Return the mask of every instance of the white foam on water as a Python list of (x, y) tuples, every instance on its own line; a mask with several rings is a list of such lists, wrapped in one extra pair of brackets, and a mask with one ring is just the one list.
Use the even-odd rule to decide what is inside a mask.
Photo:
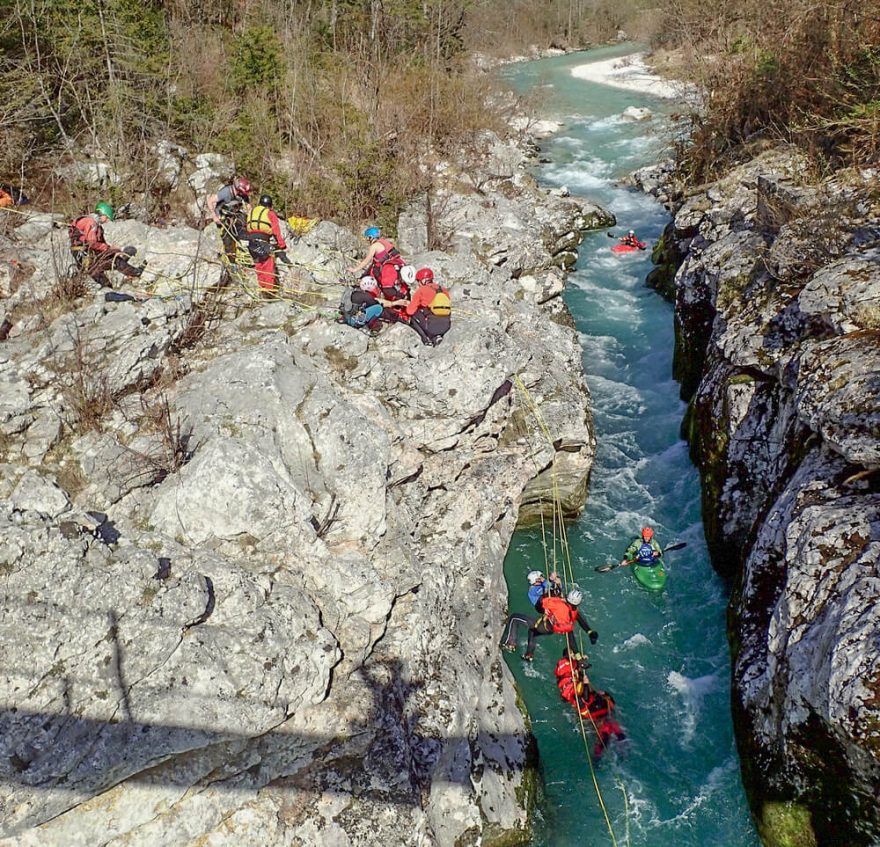
[(685, 710), (685, 715), (682, 724), (684, 730), (683, 735), (683, 740), (686, 744), (693, 740), (702, 703), (706, 695), (717, 688), (719, 679), (716, 673), (692, 679), (676, 671), (670, 671), (667, 677), (667, 682), (670, 688), (681, 696)]
[(640, 633), (636, 633), (636, 634), (625, 640), (622, 645), (616, 646), (613, 649), (612, 653), (618, 653), (624, 650), (631, 650), (644, 645), (651, 645), (652, 641), (644, 635)]
[(624, 125), (629, 123), (628, 119), (621, 113), (598, 119), (592, 120), (585, 125), (586, 129), (591, 132), (599, 132)]

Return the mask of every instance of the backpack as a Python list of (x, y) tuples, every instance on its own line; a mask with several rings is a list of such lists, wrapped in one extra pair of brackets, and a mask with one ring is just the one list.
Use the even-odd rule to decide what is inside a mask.
[(351, 318), (358, 314), (362, 309), (362, 305), (353, 303), (352, 298), (353, 289), (347, 287), (343, 292), (339, 306), (340, 313), (346, 318)]
[(438, 288), (428, 308), (433, 315), (444, 317), (449, 317), (451, 314), (451, 300), (446, 292)]

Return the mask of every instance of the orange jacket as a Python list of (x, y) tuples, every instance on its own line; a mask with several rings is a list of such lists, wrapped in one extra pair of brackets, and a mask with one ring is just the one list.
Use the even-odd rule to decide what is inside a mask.
[(574, 623), (578, 617), (578, 609), (562, 598), (550, 596), (542, 598), (540, 610), (551, 625), (554, 633), (569, 633), (573, 631)]
[(0, 187), (0, 208), (6, 208), (14, 206), (15, 202), (12, 196)]
[(406, 313), (410, 316), (414, 315), (421, 308), (428, 310), (436, 294), (441, 291), (448, 295), (448, 290), (436, 283), (428, 283), (420, 286), (415, 292), (410, 302), (406, 307)]
[(111, 249), (104, 239), (103, 227), (92, 215), (86, 215), (77, 219), (71, 224), (72, 236), (72, 243), (74, 235), (78, 240), (79, 245), (83, 246), (87, 249), (97, 252), (103, 252)]

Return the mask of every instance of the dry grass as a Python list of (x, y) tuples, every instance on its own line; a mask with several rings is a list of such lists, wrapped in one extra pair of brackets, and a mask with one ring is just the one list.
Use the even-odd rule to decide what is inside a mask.
[(731, 162), (743, 144), (762, 138), (795, 143), (809, 152), (824, 170), (877, 163), (880, 146), (880, 25), (875, 4), (856, 4), (843, 0), (815, 3), (810, 0), (768, 1), (736, 0), (710, 9), (695, 0), (678, 0), (671, 4), (656, 43), (679, 50), (684, 71), (705, 93), (701, 108), (691, 114), (691, 137), (679, 148), (679, 162), (683, 171), (697, 181), (711, 178)]

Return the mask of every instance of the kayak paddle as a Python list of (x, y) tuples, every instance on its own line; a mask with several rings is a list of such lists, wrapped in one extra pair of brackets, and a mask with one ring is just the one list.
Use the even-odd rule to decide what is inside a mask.
[[(622, 563), (618, 562), (595, 567), (594, 569), (596, 572), (603, 573), (609, 572), (619, 567), (630, 565), (636, 562), (638, 560), (629, 560)], [(687, 542), (681, 541), (673, 542), (663, 548), (662, 553), (681, 549), (687, 546)]]

